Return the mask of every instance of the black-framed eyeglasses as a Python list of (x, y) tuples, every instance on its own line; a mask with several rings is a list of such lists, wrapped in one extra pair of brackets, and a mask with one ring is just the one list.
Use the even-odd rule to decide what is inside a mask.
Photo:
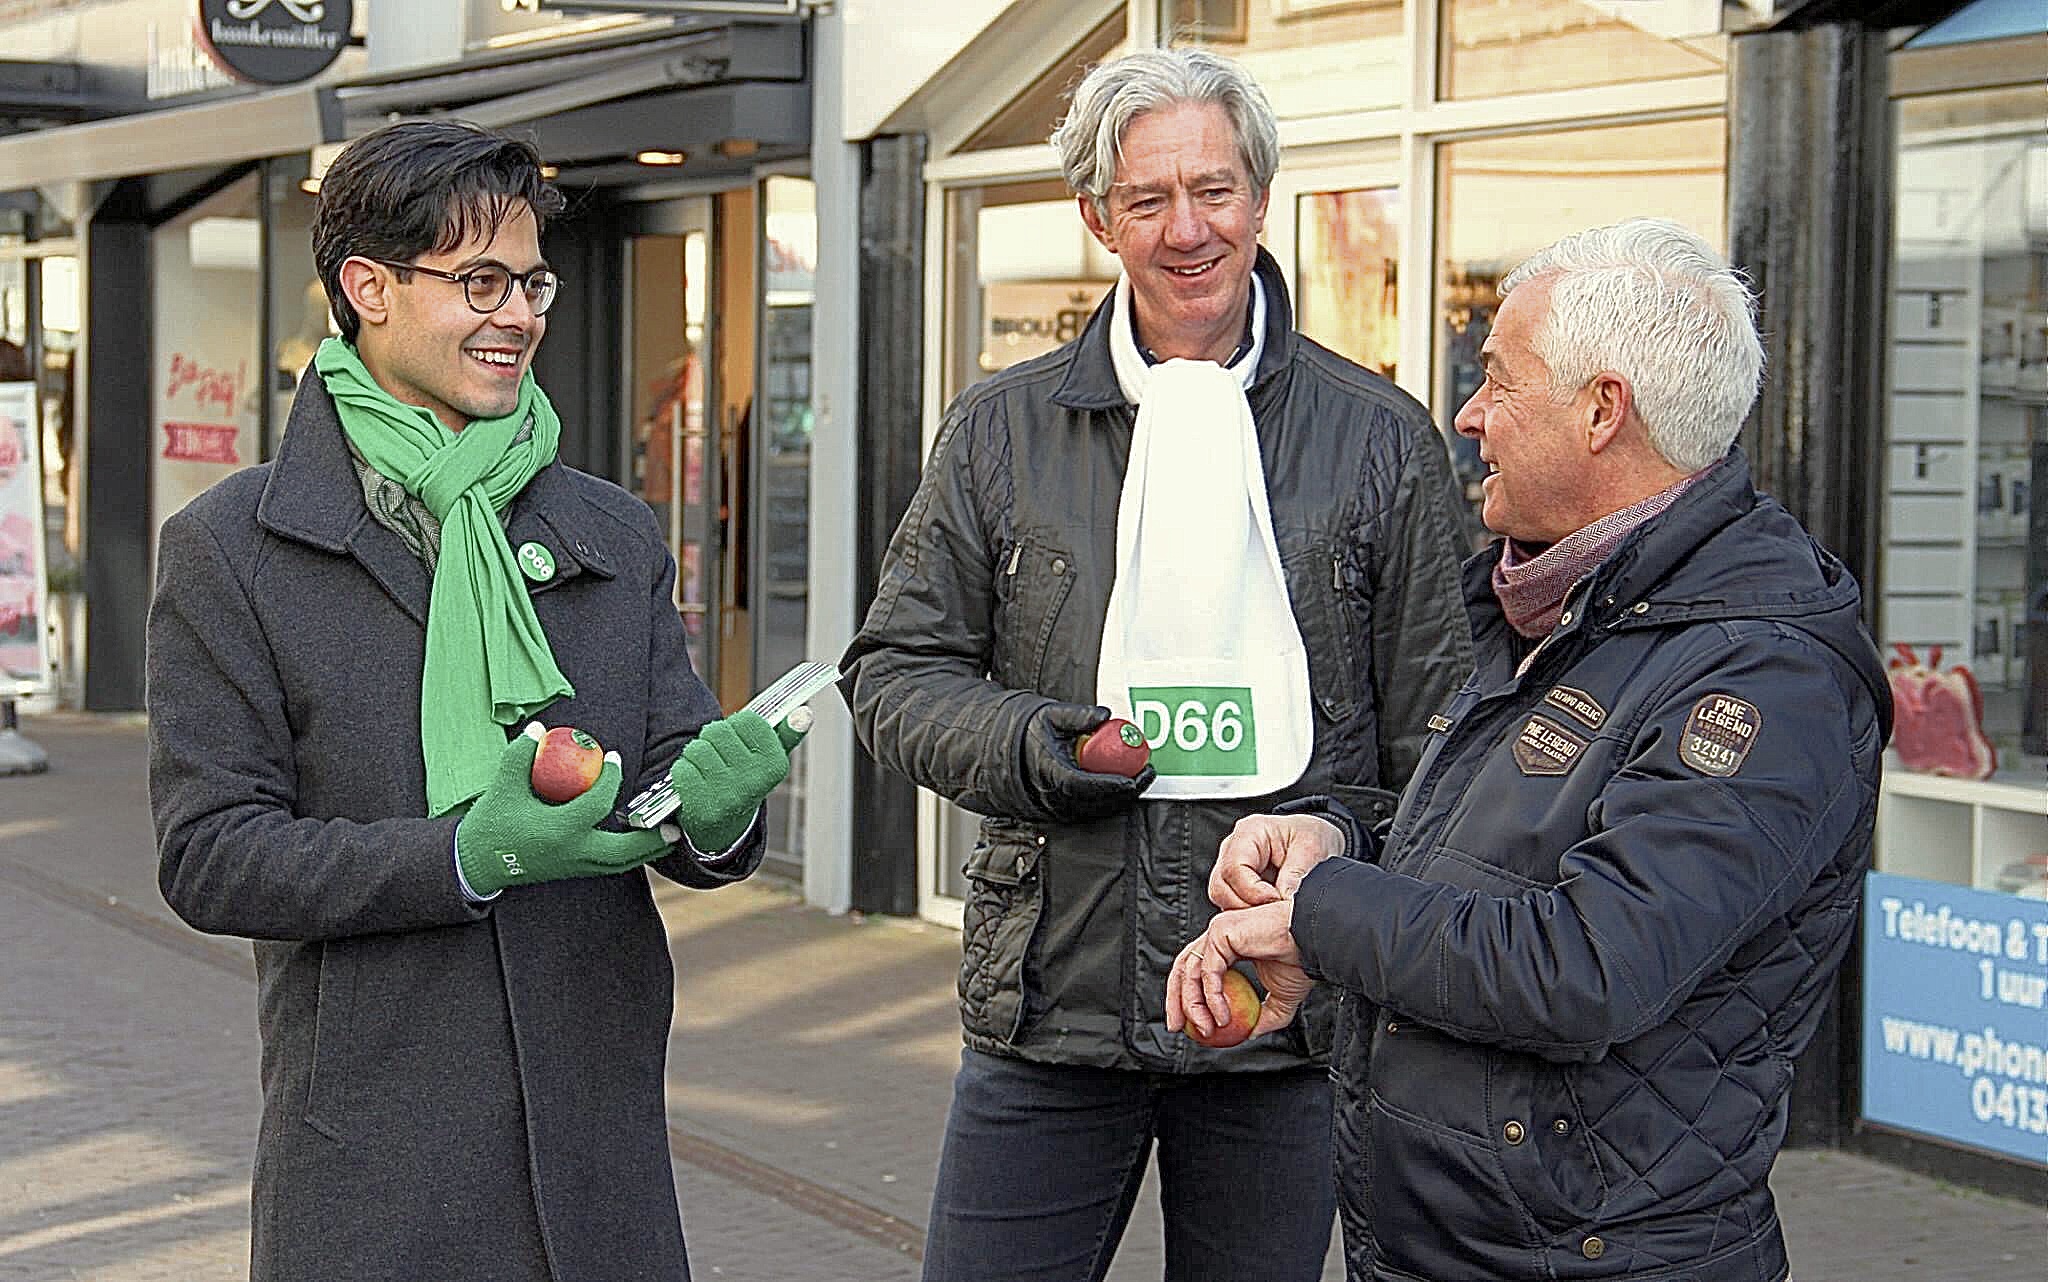
[(485, 264), (460, 273), (449, 272), (403, 261), (372, 258), (368, 260), (398, 269), (417, 272), (463, 285), (467, 305), (478, 314), (489, 315), (504, 306), (516, 285), (523, 290), (531, 312), (537, 316), (546, 313), (558, 294), (561, 278), (554, 270), (543, 266), (523, 273), (513, 272), (501, 265)]

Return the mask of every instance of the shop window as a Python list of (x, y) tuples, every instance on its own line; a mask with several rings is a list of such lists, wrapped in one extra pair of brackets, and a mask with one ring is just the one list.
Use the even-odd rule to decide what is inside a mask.
[(1121, 6), (1066, 53), (1056, 65), (1000, 111), (962, 145), (960, 151), (971, 152), (1045, 143), (1066, 113), (1070, 94), (1089, 68), (1126, 52), (1128, 17)]
[[(2048, 480), (2048, 90), (2039, 77), (2040, 6), (1982, 0), (1917, 38), (1893, 58), (1894, 85), (2014, 73), (2020, 86), (1902, 97), (1895, 106), (1896, 143), (1877, 635), (1897, 659), (1894, 733), (1881, 786), (1874, 869), (1865, 886), (1861, 1111), (1865, 1122), (2039, 1165), (2043, 1161), (2041, 1091), (2048, 1078), (2040, 1012), (2048, 980), (2048, 624), (2048, 519), (2038, 495)], [(1991, 1048), (1981, 1069), (1957, 1074), (1943, 1055), (1960, 1028), (1967, 1052)]]
[(1118, 262), (1086, 231), (1071, 193), (1060, 180), (1040, 180), (956, 190), (949, 194), (945, 396), (949, 398), (989, 375), (1049, 351), (1074, 337), (1119, 276)]
[(1399, 106), (1403, 99), (1408, 69), (1401, 0), (1162, 0), (1161, 25), (1169, 44), (1209, 48), (1240, 61), (1265, 91), (1277, 115), (1284, 119), (1305, 118)]
[(1634, 0), (1624, 5), (1595, 0), (1442, 0), (1440, 96), (1447, 99), (1470, 99), (1611, 84), (1725, 73), (1728, 37), (1720, 33), (1721, 0)]
[(1397, 189), (1389, 187), (1306, 192), (1296, 196), (1296, 303), (1299, 328), (1305, 334), (1351, 360), (1392, 380), (1396, 378), (1399, 347), (1398, 312), (1398, 269), (1402, 197)]
[[(1725, 249), (1726, 136), (1723, 119), (1718, 117), (1453, 142), (1439, 148), (1439, 189), (1443, 203), (1439, 223), (1437, 363), (1433, 409), (1450, 438), (1455, 467), (1471, 503), (1469, 531), (1476, 542), (1487, 537), (1477, 518), (1484, 470), (1474, 444), (1450, 431), (1450, 421), (1482, 381), (1477, 357), (1498, 304), (1498, 283), (1523, 259), (1564, 235), (1631, 216), (1665, 217), (1689, 227), (1718, 248)], [(1617, 193), (1625, 193), (1625, 209), (1617, 205)]]
[(237, 470), (261, 461), (259, 428), (271, 354), (262, 351), (260, 325), (263, 284), (258, 176), (252, 173), (152, 232), (154, 322), (151, 450), (153, 518), (156, 525), (208, 487)]
[[(1981, 696), (1983, 744), (1954, 744), (1955, 756), (1929, 757), (1914, 727), (1901, 727), (1877, 853), (1880, 870), (1937, 881), (2048, 898), (2048, 534), (2048, 525), (2036, 516), (2038, 486), (2048, 482), (2048, 87), (2033, 86), (1905, 99), (1897, 107), (1898, 148), (1888, 357), (1889, 383), (1879, 634), (1887, 648), (1908, 647), (1925, 663), (1963, 689), (1953, 670), (1964, 667)], [(1981, 774), (1995, 753), (1997, 770), (1979, 787), (1912, 771), (1933, 768)], [(1945, 821), (1958, 840), (1928, 841)]]

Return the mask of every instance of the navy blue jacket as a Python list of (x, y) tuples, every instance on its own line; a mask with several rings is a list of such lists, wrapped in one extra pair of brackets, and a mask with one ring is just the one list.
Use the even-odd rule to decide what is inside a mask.
[(1784, 1134), (1793, 1063), (1820, 1018), (1857, 921), (1891, 705), (1880, 659), (1859, 618), (1859, 587), (1780, 505), (1755, 490), (1738, 451), (1627, 540), (1568, 596), (1560, 623), (1517, 675), (1531, 645), (1508, 629), (1489, 582), (1497, 548), (1465, 566), (1478, 670), (1438, 719), (1375, 863), (1330, 859), (1302, 883), (1292, 927), (1309, 970), (1342, 988), (1337, 1049), (1339, 1173), (1350, 1276), (1380, 1280), (1656, 1279), (1660, 1282), (1757, 1282), (1784, 1278), (1788, 1265), (1767, 1178)]

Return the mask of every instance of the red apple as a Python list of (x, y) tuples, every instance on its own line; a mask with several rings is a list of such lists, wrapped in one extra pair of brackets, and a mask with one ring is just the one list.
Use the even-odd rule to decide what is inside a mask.
[(537, 749), (531, 772), (531, 786), (536, 796), (553, 804), (561, 804), (581, 795), (598, 779), (605, 756), (595, 740), (581, 731), (566, 727), (555, 727), (546, 731)]
[(1186, 1033), (1197, 1042), (1212, 1049), (1234, 1047), (1247, 1039), (1260, 1018), (1262, 1003), (1250, 981), (1242, 972), (1233, 969), (1224, 971), (1222, 978), (1225, 997), (1229, 1010), (1229, 1019), (1204, 1036), (1192, 1021), (1184, 1025)]
[(1134, 777), (1148, 764), (1149, 749), (1142, 731), (1132, 722), (1119, 718), (1111, 718), (1079, 737), (1076, 743), (1076, 761), (1081, 768), (1088, 771)]

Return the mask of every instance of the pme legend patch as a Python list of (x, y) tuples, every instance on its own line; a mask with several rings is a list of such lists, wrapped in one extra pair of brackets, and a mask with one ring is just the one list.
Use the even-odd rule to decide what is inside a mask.
[(1703, 773), (1718, 777), (1728, 777), (1737, 773), (1757, 740), (1761, 727), (1761, 715), (1753, 704), (1726, 694), (1711, 694), (1696, 702), (1689, 715), (1678, 747), (1680, 759), (1687, 765)]
[(1522, 774), (1534, 776), (1556, 776), (1564, 774), (1580, 759), (1589, 742), (1577, 733), (1547, 716), (1537, 714), (1531, 716), (1519, 734), (1513, 746), (1513, 756)]
[(1607, 716), (1607, 711), (1586, 692), (1569, 687), (1557, 686), (1547, 691), (1543, 697), (1543, 702), (1561, 710), (1593, 729), (1600, 729)]

